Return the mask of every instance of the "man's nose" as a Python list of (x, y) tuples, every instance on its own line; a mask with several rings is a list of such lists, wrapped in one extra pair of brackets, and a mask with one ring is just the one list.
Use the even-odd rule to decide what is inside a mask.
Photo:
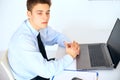
[(46, 14), (44, 14), (43, 17), (44, 20), (47, 20), (48, 19), (48, 15)]

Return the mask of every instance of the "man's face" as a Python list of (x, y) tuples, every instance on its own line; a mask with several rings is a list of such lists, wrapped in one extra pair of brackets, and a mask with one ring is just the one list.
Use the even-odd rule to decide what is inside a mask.
[(31, 24), (36, 30), (40, 30), (41, 29), (46, 28), (49, 20), (50, 14), (49, 15), (50, 11), (50, 6), (47, 4), (37, 4), (33, 7), (32, 11), (28, 11), (27, 13)]

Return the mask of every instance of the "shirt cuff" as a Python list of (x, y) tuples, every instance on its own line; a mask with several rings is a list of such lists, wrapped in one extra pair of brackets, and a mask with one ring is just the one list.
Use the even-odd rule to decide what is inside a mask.
[(69, 54), (65, 55), (69, 57), (67, 58), (71, 61), (75, 60), (72, 58), (73, 57), (69, 55)]
[(63, 66), (65, 67), (69, 66), (73, 61), (74, 59), (68, 54), (64, 56), (64, 60), (66, 64)]

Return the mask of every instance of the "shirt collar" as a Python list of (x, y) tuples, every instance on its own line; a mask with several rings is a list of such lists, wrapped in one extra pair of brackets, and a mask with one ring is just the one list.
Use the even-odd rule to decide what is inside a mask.
[(35, 30), (30, 23), (28, 19), (27, 18), (26, 23), (28, 27), (35, 36), (36, 38), (39, 33), (39, 31)]

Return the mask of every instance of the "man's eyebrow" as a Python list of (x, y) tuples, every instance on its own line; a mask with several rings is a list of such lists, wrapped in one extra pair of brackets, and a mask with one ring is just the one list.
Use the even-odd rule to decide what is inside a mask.
[[(37, 12), (45, 12), (42, 10), (37, 10)], [(46, 10), (48, 11), (44, 11), (46, 12), (50, 12), (50, 10)]]

